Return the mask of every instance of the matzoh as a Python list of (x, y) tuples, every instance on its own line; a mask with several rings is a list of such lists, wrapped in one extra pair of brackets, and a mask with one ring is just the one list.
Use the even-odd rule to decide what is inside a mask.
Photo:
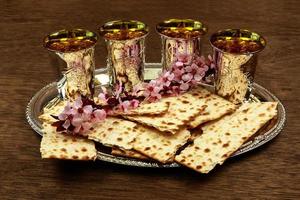
[(163, 163), (172, 162), (174, 159), (176, 151), (187, 142), (190, 136), (190, 132), (187, 130), (182, 130), (174, 134), (167, 133), (163, 133), (153, 128), (145, 127), (141, 125), (137, 125), (137, 130), (138, 134), (133, 144), (133, 149), (151, 158)]
[(127, 120), (121, 119), (114, 117), (108, 117), (103, 121), (95, 125), (95, 126), (88, 134), (88, 138), (95, 141), (102, 143), (103, 145), (112, 147), (113, 146), (117, 146), (123, 149), (132, 149), (132, 145), (131, 144), (133, 140), (134, 140), (136, 136), (136, 132), (134, 128), (136, 125), (136, 123)]
[(116, 114), (123, 115), (153, 115), (162, 114), (168, 111), (169, 105), (170, 104), (166, 101), (157, 101), (159, 102), (147, 103), (141, 103), (137, 108), (128, 110), (128, 111), (124, 113), (125, 112), (116, 112)]
[(56, 120), (56, 119), (51, 116), (52, 115), (56, 116), (61, 113), (64, 109), (64, 108), (67, 104), (67, 101), (62, 101), (58, 102), (58, 103), (54, 105), (49, 108), (45, 107), (43, 110), (43, 112), (40, 116), (39, 114), (39, 119), (48, 124), (50, 124), (58, 120)]
[(145, 160), (149, 160), (149, 157), (146, 156), (134, 150), (126, 150), (115, 147), (113, 147), (111, 153), (113, 155), (125, 157), (134, 158)]
[[(165, 101), (170, 103), (168, 112), (162, 115), (157, 116), (153, 115), (149, 116), (147, 115), (139, 116), (133, 115), (135, 116), (123, 116), (133, 121), (135, 121), (145, 125), (153, 127), (163, 132), (169, 132), (174, 134), (187, 125), (192, 121), (195, 120), (195, 116), (200, 113), (205, 109), (204, 101), (199, 101), (197, 91), (195, 89), (175, 97), (167, 97), (162, 99), (161, 101)], [(192, 95), (197, 95), (196, 97)]]
[(61, 133), (57, 133), (55, 127), (53, 127), (49, 124), (44, 123), (43, 128), (43, 132), (44, 132), (40, 147), (41, 157), (44, 158), (55, 158), (59, 159), (80, 160), (95, 160), (97, 156), (97, 153), (94, 142), (84, 138), (74, 136)]
[(196, 101), (202, 101), (205, 106), (205, 110), (197, 115), (195, 117), (189, 124), (189, 128), (194, 128), (206, 122), (211, 121), (217, 119), (226, 114), (231, 113), (236, 110), (236, 105), (232, 103), (217, 95), (213, 94), (207, 90), (202, 87), (198, 87), (194, 92), (193, 96), (199, 100)]
[(192, 142), (203, 133), (202, 129), (199, 127), (196, 128), (191, 130), (190, 129), (191, 135), (188, 141), (191, 142)]
[(244, 103), (237, 111), (230, 115), (224, 117), (216, 122), (210, 123), (202, 128), (203, 132), (200, 136), (195, 139), (193, 144), (184, 149), (180, 154), (175, 157), (175, 160), (179, 163), (202, 173), (207, 173), (213, 169), (218, 164), (222, 164), (233, 153), (240, 148), (240, 146), (254, 134), (267, 122), (277, 114), (277, 102), (265, 102), (263, 103)]

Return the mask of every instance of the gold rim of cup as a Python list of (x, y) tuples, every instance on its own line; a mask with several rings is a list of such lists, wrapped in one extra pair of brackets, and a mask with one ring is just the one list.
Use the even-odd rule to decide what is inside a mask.
[(177, 39), (191, 39), (200, 37), (206, 34), (208, 29), (207, 28), (202, 22), (191, 19), (169, 19), (161, 22), (156, 25), (156, 30), (160, 35), (168, 38)]
[[(244, 29), (222, 29), (224, 30), (220, 30), (210, 36), (210, 43), (213, 48), (218, 51), (223, 53), (240, 54), (253, 54), (257, 53), (261, 51), (265, 48), (266, 44), (266, 39), (258, 33), (254, 32)], [(255, 42), (251, 45), (256, 44), (256, 46), (251, 49), (247, 49), (243, 52), (238, 49), (231, 51), (229, 46), (225, 47), (222, 47), (218, 46), (217, 42), (220, 41), (220, 42), (224, 41), (223, 45), (227, 45), (225, 43), (229, 41), (233, 41), (235, 40), (246, 43), (251, 44), (251, 42)]]
[(149, 31), (148, 26), (144, 23), (140, 21), (134, 20), (114, 20), (116, 21), (111, 21), (107, 22), (99, 28), (99, 32), (102, 37), (107, 40), (120, 41), (136, 39), (139, 39), (148, 35)]
[(97, 39), (97, 34), (91, 31), (83, 29), (77, 28), (75, 29), (67, 30), (65, 29), (54, 32), (49, 34), (44, 38), (43, 43), (44, 47), (51, 51), (65, 53), (74, 52), (92, 47), (97, 43), (98, 37)]

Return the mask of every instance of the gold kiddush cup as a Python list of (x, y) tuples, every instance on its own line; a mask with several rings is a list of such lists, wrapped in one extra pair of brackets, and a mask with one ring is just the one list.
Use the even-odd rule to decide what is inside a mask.
[(190, 55), (194, 54), (199, 55), (201, 54), (201, 37), (207, 32), (207, 28), (200, 21), (196, 21), (191, 19), (171, 19), (163, 21), (157, 24), (156, 28), (157, 32), (161, 35), (162, 43), (162, 66), (164, 70), (167, 70), (180, 54)]
[(107, 61), (108, 72), (111, 85), (118, 84), (122, 84), (127, 92), (131, 91), (135, 85), (142, 83), (144, 79), (145, 51), (145, 39), (148, 33), (148, 29), (147, 25), (142, 22), (133, 20), (119, 20), (105, 23), (99, 30), (101, 36), (103, 36), (105, 40), (108, 52)]
[(258, 53), (266, 47), (266, 40), (257, 33), (241, 29), (224, 29), (226, 30), (221, 30), (213, 34), (210, 38), (210, 42), (213, 48), (213, 58), (216, 64), (215, 89), (217, 94), (236, 104), (238, 104), (248, 100), (251, 95), (253, 81), (257, 63)]
[(48, 35), (44, 38), (44, 46), (49, 50), (54, 52), (62, 59), (66, 62), (66, 67), (60, 70), (63, 76), (63, 77), (57, 84), (59, 95), (62, 99), (68, 99), (73, 100), (82, 95), (87, 97), (92, 98), (94, 93), (94, 72), (95, 68), (94, 55), (94, 47), (97, 41), (97, 37), (96, 34), (90, 31), (81, 29), (75, 29), (71, 30), (62, 30), (52, 33)]

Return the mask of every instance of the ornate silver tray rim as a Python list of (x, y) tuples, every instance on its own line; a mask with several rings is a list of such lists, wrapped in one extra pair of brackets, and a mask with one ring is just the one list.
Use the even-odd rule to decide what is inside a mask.
[[(286, 118), (286, 114), (285, 109), (283, 105), (277, 97), (266, 89), (254, 82), (254, 91), (259, 92), (262, 97), (269, 98), (265, 100), (269, 100), (278, 102), (278, 112), (277, 121), (275, 125), (270, 129), (264, 133), (255, 137), (255, 138), (242, 145), (240, 149), (230, 156), (233, 157), (242, 154), (257, 148), (268, 142), (277, 136), (283, 128)], [(42, 136), (43, 134), (41, 125), (39, 120), (37, 117), (41, 111), (44, 106), (55, 97), (55, 90), (57, 92), (56, 88), (57, 82), (54, 82), (47, 85), (40, 90), (32, 97), (27, 106), (26, 111), (26, 118), (28, 122), (32, 129)], [(97, 159), (104, 161), (122, 165), (142, 167), (161, 168), (180, 167), (180, 165), (176, 163), (166, 164), (160, 164), (154, 161), (145, 161), (131, 158), (127, 158), (113, 155), (98, 151), (97, 154)], [(149, 80), (154, 79), (161, 70), (160, 63), (146, 63), (145, 72), (145, 80)], [(95, 77), (97, 81), (104, 85), (108, 83), (108, 78), (106, 74), (106, 68), (100, 68), (95, 71)], [(207, 84), (206, 87), (210, 87)]]

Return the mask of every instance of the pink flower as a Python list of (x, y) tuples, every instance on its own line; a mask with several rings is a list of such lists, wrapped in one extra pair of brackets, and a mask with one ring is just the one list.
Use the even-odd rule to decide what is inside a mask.
[(135, 99), (131, 100), (120, 101), (122, 100), (120, 98), (119, 100), (119, 104), (114, 110), (117, 112), (126, 112), (124, 113), (128, 112), (128, 110), (137, 108), (139, 105), (139, 101)]
[(182, 74), (182, 79), (184, 82), (188, 82), (192, 80), (193, 76), (191, 73), (187, 73), (183, 75)]
[(172, 95), (170, 96), (175, 96), (179, 94), (180, 94), (180, 90), (179, 86), (172, 86), (171, 89), (171, 93)]
[(144, 92), (144, 95), (147, 101), (152, 102), (154, 102), (160, 99), (161, 99), (161, 95), (160, 93), (163, 88), (162, 82), (161, 84), (160, 81), (152, 80), (151, 79), (150, 83), (146, 84)]
[(87, 131), (91, 129), (93, 125), (90, 121), (84, 121), (80, 118), (74, 118), (72, 122), (72, 125), (75, 127), (73, 131), (75, 133), (83, 135), (86, 135)]
[(82, 110), (83, 114), (87, 114), (88, 115), (92, 114), (93, 110), (93, 109), (92, 105), (87, 105), (82, 108), (83, 112)]
[(174, 80), (176, 81), (180, 81), (182, 77), (182, 76), (184, 73), (184, 69), (176, 69), (172, 72), (174, 73)]
[(138, 107), (140, 102), (138, 100), (134, 99), (130, 101), (130, 106), (133, 110), (134, 109)]
[(183, 62), (179, 61), (178, 61), (176, 62), (175, 63), (176, 67), (182, 67), (183, 66)]
[(72, 113), (73, 117), (71, 121), (71, 124), (75, 127), (74, 129), (74, 133), (78, 133), (82, 134), (84, 133), (92, 127), (92, 122), (91, 124), (92, 118), (93, 108), (91, 105), (87, 105), (83, 107), (82, 108), (83, 104), (81, 98), (78, 98), (74, 103), (74, 107)]
[(92, 119), (93, 122), (99, 122), (105, 119), (107, 115), (108, 114), (104, 111), (106, 110), (101, 109), (97, 109), (93, 111), (92, 116), (93, 116)]
[(192, 87), (196, 85), (203, 80), (203, 78), (206, 74), (208, 67), (204, 57), (200, 57), (196, 55), (179, 54), (176, 61), (172, 65), (169, 71), (167, 71), (160, 75), (158, 79), (154, 80), (147, 84), (145, 88), (144, 95), (148, 101), (152, 102), (157, 100), (161, 98), (161, 94), (176, 95), (180, 93), (180, 92), (184, 92), (188, 90)]
[[(80, 118), (86, 121), (87, 119), (88, 121), (91, 117), (91, 115), (93, 111), (93, 107), (91, 105), (87, 105), (83, 107), (76, 107), (74, 106), (73, 110), (72, 108), (72, 114), (74, 117), (75, 118)], [(74, 118), (72, 121), (73, 123)]]
[(185, 91), (187, 91), (189, 88), (190, 87), (188, 83), (182, 83), (180, 86), (180, 90)]
[(189, 54), (179, 54), (178, 53), (177, 58), (178, 61), (183, 63), (184, 64), (189, 64), (191, 62), (192, 58), (193, 57)]
[(65, 120), (65, 121), (63, 125), (62, 124), (63, 128), (68, 129), (70, 127), (71, 123), (69, 119)]
[(107, 97), (104, 93), (99, 93), (98, 98), (105, 103), (107, 103), (108, 98)]
[(161, 94), (157, 93), (155, 94), (150, 95), (152, 96), (147, 97), (147, 100), (150, 102), (155, 102), (161, 99), (162, 98)]
[(79, 130), (76, 132), (76, 131), (74, 132), (78, 133), (80, 129), (82, 124), (84, 121), (81, 117), (77, 115), (77, 116), (72, 119), (72, 124), (75, 128), (75, 129)]
[(206, 71), (199, 69), (195, 75), (194, 76), (194, 80), (198, 82), (200, 82), (203, 78), (205, 75), (205, 73)]
[(157, 96), (161, 90), (162, 88), (160, 83), (155, 80), (151, 80), (146, 86), (145, 90), (144, 91), (144, 96), (146, 97), (153, 96)]
[(127, 112), (130, 107), (130, 103), (127, 99), (126, 101), (120, 102), (119, 106), (117, 107), (123, 112)]
[(58, 117), (59, 120), (67, 120), (68, 118), (68, 114), (66, 114), (63, 112), (59, 114)]
[(192, 65), (184, 67), (186, 68), (184, 69), (188, 72), (193, 74), (193, 75), (197, 73), (197, 70), (200, 68), (195, 64), (193, 63)]
[(208, 70), (208, 66), (206, 65), (204, 65), (200, 67), (194, 63), (192, 65), (188, 66), (185, 68), (187, 72), (188, 72), (193, 75), (193, 77), (195, 81), (200, 82), (205, 75), (206, 71)]
[(107, 89), (105, 87), (101, 87), (102, 91), (102, 93), (99, 93), (98, 98), (104, 102), (105, 103), (107, 103), (108, 97)]
[(63, 112), (61, 113), (68, 114), (66, 115), (71, 114), (72, 110), (72, 106), (71, 106), (70, 102), (67, 102), (67, 104), (64, 108)]
[(195, 86), (200, 82), (195, 80), (195, 79), (196, 78), (192, 79), (189, 83), (191, 87)]
[(81, 97), (80, 97), (76, 99), (73, 105), (74, 108), (77, 109), (81, 108), (83, 104)]
[(175, 77), (174, 73), (173, 73), (169, 71), (166, 72), (159, 77), (158, 82), (159, 82), (164, 86), (168, 86), (166, 87), (170, 86), (171, 82), (174, 78)]
[(89, 130), (92, 126), (92, 124), (89, 119), (88, 121), (85, 117), (85, 119), (80, 116), (81, 115), (78, 115), (74, 116), (71, 122), (71, 124), (75, 127), (73, 131), (75, 133), (84, 135), (85, 132)]
[(58, 119), (62, 121), (65, 121), (63, 125), (62, 124), (63, 128), (67, 129), (69, 128), (71, 124), (70, 119), (71, 121), (72, 117), (69, 117), (72, 112), (72, 107), (71, 107), (69, 102), (68, 102), (63, 111), (63, 112), (58, 115)]

